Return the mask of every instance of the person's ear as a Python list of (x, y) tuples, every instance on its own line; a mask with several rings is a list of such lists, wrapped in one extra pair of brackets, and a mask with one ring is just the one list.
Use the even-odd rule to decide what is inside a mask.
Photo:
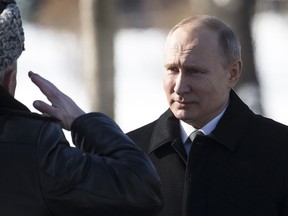
[(229, 80), (229, 88), (232, 89), (236, 84), (240, 77), (242, 70), (243, 64), (241, 60), (236, 60), (238, 61), (234, 61), (230, 67)]
[(15, 93), (16, 83), (16, 73), (17, 73), (15, 69), (8, 69), (8, 70), (5, 75), (3, 81), (3, 85), (4, 89), (8, 91), (13, 97)]

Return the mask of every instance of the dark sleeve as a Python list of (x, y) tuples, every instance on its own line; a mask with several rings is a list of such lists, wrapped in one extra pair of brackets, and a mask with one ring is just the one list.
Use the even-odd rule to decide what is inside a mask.
[(160, 180), (152, 164), (145, 154), (125, 135), (112, 119), (100, 113), (91, 113), (82, 116), (74, 121), (71, 129), (73, 142), (77, 148), (69, 147), (59, 132), (59, 128), (47, 126), (44, 131), (39, 145), (43, 147), (40, 152), (41, 169), (42, 169), (40, 177), (43, 187), (44, 195), (51, 210), (56, 215), (97, 215), (106, 216), (121, 215), (125, 216), (134, 215), (157, 215), (161, 208), (162, 203), (160, 189)]

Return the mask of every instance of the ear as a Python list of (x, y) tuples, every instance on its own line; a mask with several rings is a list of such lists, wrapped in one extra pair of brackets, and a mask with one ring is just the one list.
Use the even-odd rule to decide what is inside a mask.
[(243, 64), (241, 60), (236, 60), (238, 61), (233, 62), (231, 66), (230, 65), (229, 81), (229, 88), (232, 89), (236, 84), (240, 77), (242, 70)]
[(3, 85), (4, 89), (6, 89), (13, 97), (15, 93), (16, 83), (16, 75), (17, 71), (14, 69), (8, 69), (7, 73), (6, 73), (4, 78), (3, 81)]

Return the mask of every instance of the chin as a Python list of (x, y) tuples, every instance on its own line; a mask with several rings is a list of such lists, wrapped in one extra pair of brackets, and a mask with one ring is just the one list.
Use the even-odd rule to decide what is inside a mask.
[(185, 121), (189, 118), (188, 111), (184, 110), (180, 110), (176, 109), (178, 110), (172, 110), (172, 111), (174, 115), (177, 119)]

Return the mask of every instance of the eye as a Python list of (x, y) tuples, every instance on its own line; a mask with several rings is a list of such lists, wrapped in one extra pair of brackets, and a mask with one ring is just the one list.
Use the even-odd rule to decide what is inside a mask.
[(173, 73), (178, 72), (179, 72), (179, 69), (176, 67), (168, 67), (167, 70), (171, 72), (175, 72)]
[(203, 71), (198, 69), (199, 68), (187, 68), (187, 72), (193, 74), (198, 74), (203, 73)]
[(194, 69), (195, 70), (191, 70), (191, 73), (197, 74), (202, 72), (201, 71)]

